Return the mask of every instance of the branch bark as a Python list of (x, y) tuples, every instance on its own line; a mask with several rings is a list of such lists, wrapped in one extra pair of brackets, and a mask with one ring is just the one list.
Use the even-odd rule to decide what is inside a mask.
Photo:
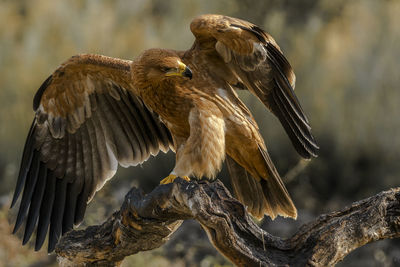
[(135, 187), (127, 194), (120, 210), (116, 212), (102, 225), (91, 226), (83, 230), (69, 232), (61, 239), (56, 248), (56, 252), (64, 266), (118, 266), (126, 256), (159, 247), (167, 241), (172, 233), (177, 230), (185, 219), (193, 218), (199, 222), (218, 251), (238, 266), (331, 266), (341, 260), (353, 250), (368, 243), (382, 239), (400, 237), (400, 188), (395, 188), (357, 202), (340, 211), (320, 216), (314, 221), (304, 225), (291, 238), (283, 239), (273, 236), (259, 228), (253, 221), (242, 204), (231, 196), (229, 192), (220, 181), (212, 182), (187, 182), (178, 178), (174, 183), (159, 186), (146, 196)]

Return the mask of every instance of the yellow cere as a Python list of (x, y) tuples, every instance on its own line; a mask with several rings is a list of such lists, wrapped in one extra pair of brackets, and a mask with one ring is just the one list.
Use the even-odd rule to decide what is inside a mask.
[(178, 61), (178, 65), (179, 65), (178, 69), (173, 69), (169, 71), (164, 75), (168, 76), (183, 76), (183, 74), (186, 68), (186, 65), (180, 61)]

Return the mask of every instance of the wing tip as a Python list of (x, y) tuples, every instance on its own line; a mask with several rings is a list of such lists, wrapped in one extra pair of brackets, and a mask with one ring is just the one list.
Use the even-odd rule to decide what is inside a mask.
[(20, 191), (18, 194), (15, 190), (12, 200), (12, 201), (10, 205), (9, 209), (12, 209), (15, 205), (19, 197)]
[(316, 147), (312, 146), (306, 146), (306, 144), (303, 144), (299, 145), (297, 140), (291, 140), (294, 147), (301, 157), (307, 160), (311, 160), (313, 158), (317, 158), (318, 156), (319, 147), (317, 145)]

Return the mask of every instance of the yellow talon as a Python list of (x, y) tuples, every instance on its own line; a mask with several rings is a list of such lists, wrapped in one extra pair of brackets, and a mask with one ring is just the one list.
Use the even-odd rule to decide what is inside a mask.
[[(179, 177), (173, 174), (171, 174), (165, 178), (159, 182), (161, 183), (159, 184), (166, 184), (173, 183), (176, 178), (177, 178)], [(181, 178), (185, 180), (187, 181), (190, 181), (190, 178), (188, 176), (185, 176)]]
[(187, 176), (184, 176), (181, 178), (187, 181), (190, 181), (190, 178)]
[(171, 183), (178, 177), (175, 175), (171, 174), (165, 178), (159, 182), (161, 183), (159, 184), (166, 184)]

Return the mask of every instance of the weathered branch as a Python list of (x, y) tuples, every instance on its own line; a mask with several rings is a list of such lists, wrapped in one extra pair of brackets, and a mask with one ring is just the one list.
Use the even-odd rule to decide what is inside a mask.
[(326, 266), (333, 265), (342, 259), (353, 250), (370, 242), (382, 239), (400, 237), (400, 188), (389, 190), (353, 204), (343, 210), (318, 217), (314, 222), (305, 225), (290, 239), (282, 239), (265, 232), (254, 223), (242, 204), (233, 198), (221, 182), (187, 182), (178, 178), (173, 184), (161, 185), (145, 196), (137, 189), (132, 189), (126, 196), (120, 211), (116, 212), (102, 225), (89, 227), (84, 230), (70, 232), (62, 238), (56, 248), (56, 252), (63, 262), (72, 265), (80, 264), (110, 266), (118, 265), (126, 256), (142, 251), (154, 249), (164, 244), (185, 219), (193, 218), (199, 222), (216, 248), (237, 266), (279, 266), (283, 265), (298, 266)]

